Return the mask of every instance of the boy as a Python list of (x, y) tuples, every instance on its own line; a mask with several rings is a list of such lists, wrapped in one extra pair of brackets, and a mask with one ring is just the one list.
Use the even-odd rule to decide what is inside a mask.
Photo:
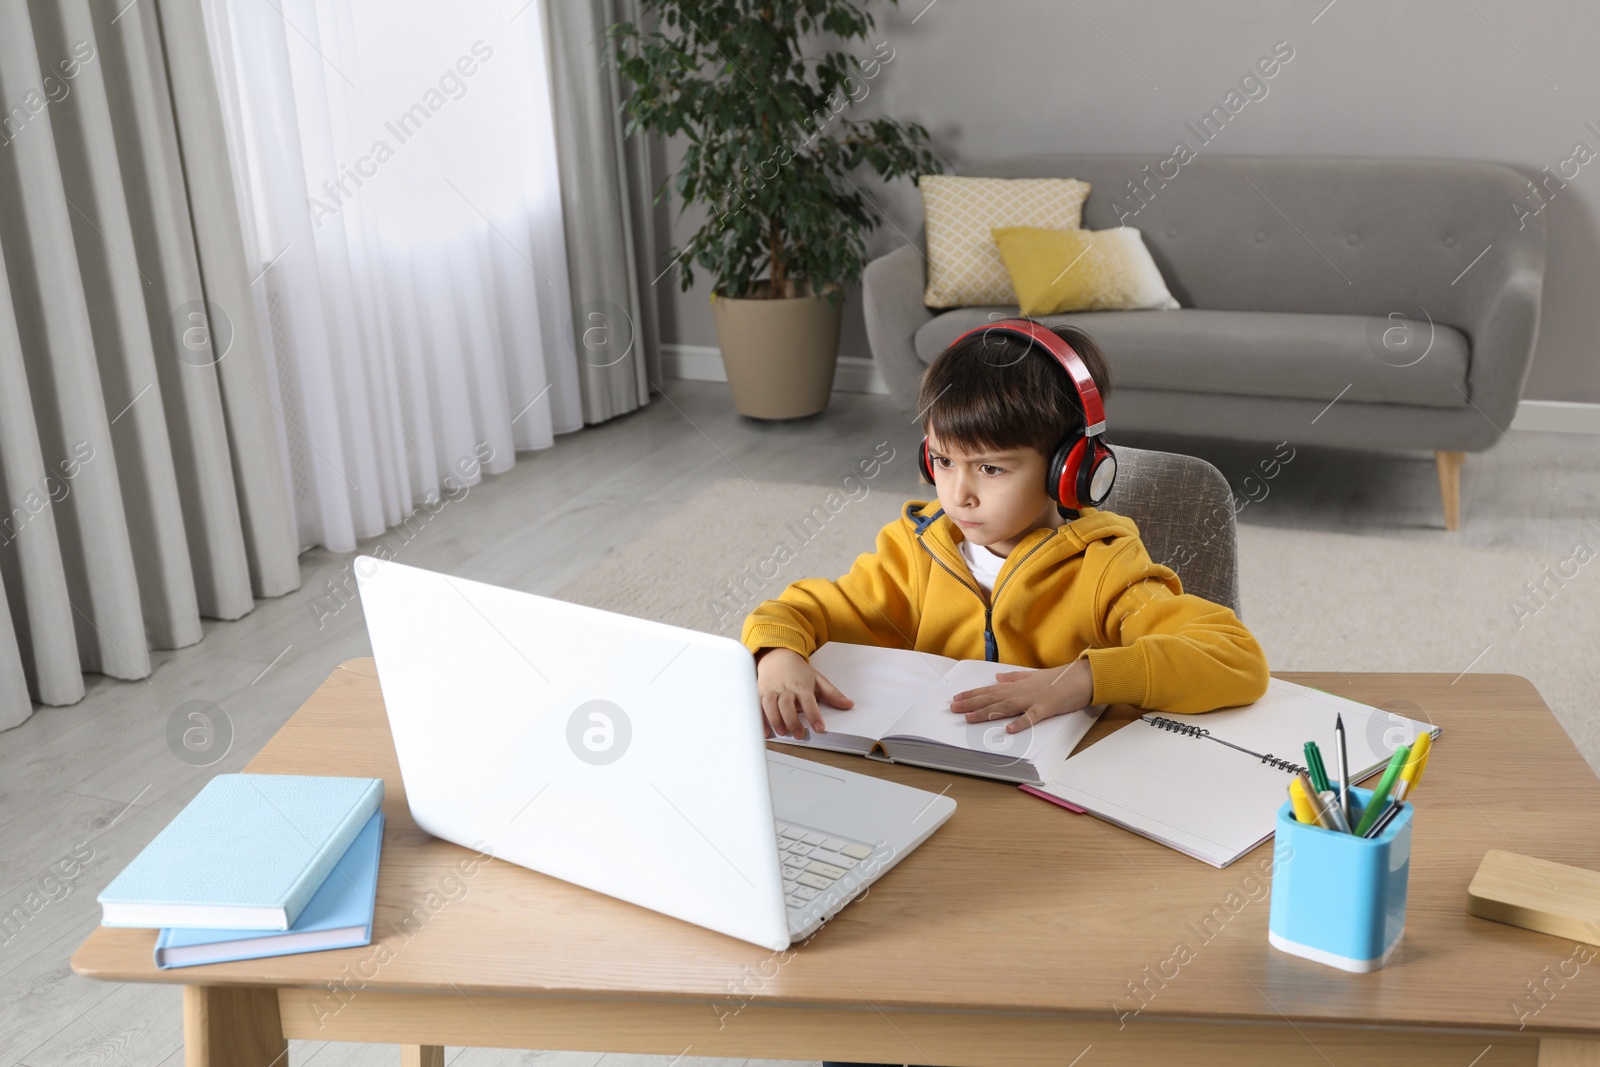
[[(996, 684), (956, 694), (950, 708), (970, 722), (1009, 718), (1008, 732), (1094, 704), (1124, 703), (1159, 712), (1194, 713), (1254, 702), (1265, 693), (1270, 675), (1263, 650), (1231, 609), (1184, 592), (1175, 571), (1150, 559), (1133, 520), (1089, 506), (1075, 510), (1059, 505), (1047, 483), (1047, 466), (1062, 440), (1085, 430), (1082, 398), (1062, 363), (1040, 343), (994, 329), (968, 334), (939, 355), (922, 377), (919, 400), (938, 500), (907, 502), (901, 517), (879, 531), (875, 551), (862, 554), (838, 582), (803, 578), (751, 611), (740, 638), (755, 656), (766, 732), (806, 738), (808, 729), (827, 730), (817, 701), (848, 710), (854, 702), (808, 664), (810, 653), (829, 640), (922, 650), (955, 658), (985, 659), (1041, 669), (996, 673)], [(1062, 325), (1052, 331), (1080, 355), (1103, 399), (1112, 386), (1104, 353), (1082, 330)]]

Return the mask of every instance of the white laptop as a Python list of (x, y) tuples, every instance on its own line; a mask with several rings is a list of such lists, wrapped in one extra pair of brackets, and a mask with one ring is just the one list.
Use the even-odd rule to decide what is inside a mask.
[(753, 659), (741, 642), (361, 555), (354, 568), (408, 803), (415, 822), (430, 834), (653, 910), (776, 950), (809, 935), (938, 828), (956, 808), (952, 798), (766, 750)]

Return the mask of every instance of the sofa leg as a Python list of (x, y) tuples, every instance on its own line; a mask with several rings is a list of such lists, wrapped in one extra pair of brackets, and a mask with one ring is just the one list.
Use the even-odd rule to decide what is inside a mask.
[(1435, 450), (1436, 465), (1443, 505), (1446, 529), (1450, 531), (1457, 531), (1459, 527), (1460, 481), (1460, 470), (1466, 454), (1462, 451), (1441, 451)]

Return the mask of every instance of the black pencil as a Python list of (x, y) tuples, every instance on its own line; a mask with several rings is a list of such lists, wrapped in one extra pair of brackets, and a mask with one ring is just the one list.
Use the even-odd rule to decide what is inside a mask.
[(1338, 748), (1339, 778), (1339, 802), (1346, 821), (1348, 825), (1354, 825), (1350, 820), (1350, 811), (1348, 789), (1348, 763), (1346, 742), (1344, 730), (1342, 723), (1342, 713), (1336, 716), (1336, 731)]
[(1397, 816), (1401, 806), (1399, 801), (1391, 801), (1390, 806), (1382, 813), (1374, 824), (1364, 836), (1369, 839), (1380, 836), (1389, 823)]

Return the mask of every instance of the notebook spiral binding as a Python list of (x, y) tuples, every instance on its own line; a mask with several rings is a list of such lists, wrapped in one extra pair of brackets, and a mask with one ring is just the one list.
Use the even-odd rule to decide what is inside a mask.
[(1144, 721), (1159, 728), (1188, 735), (1194, 737), (1207, 737), (1211, 733), (1207, 729), (1189, 724), (1182, 723), (1160, 716), (1145, 717)]
[(1291, 761), (1275, 757), (1270, 753), (1260, 757), (1262, 762), (1294, 774), (1309, 773), (1309, 769)]
[(1270, 753), (1263, 755), (1219, 738), (1211, 737), (1209, 730), (1193, 725), (1180, 722), (1161, 716), (1141, 716), (1141, 720), (1155, 727), (1197, 738), (1209, 738), (1234, 749), (1256, 757), (1260, 762), (1296, 775), (1309, 772), (1308, 768), (1288, 760), (1277, 757)]

